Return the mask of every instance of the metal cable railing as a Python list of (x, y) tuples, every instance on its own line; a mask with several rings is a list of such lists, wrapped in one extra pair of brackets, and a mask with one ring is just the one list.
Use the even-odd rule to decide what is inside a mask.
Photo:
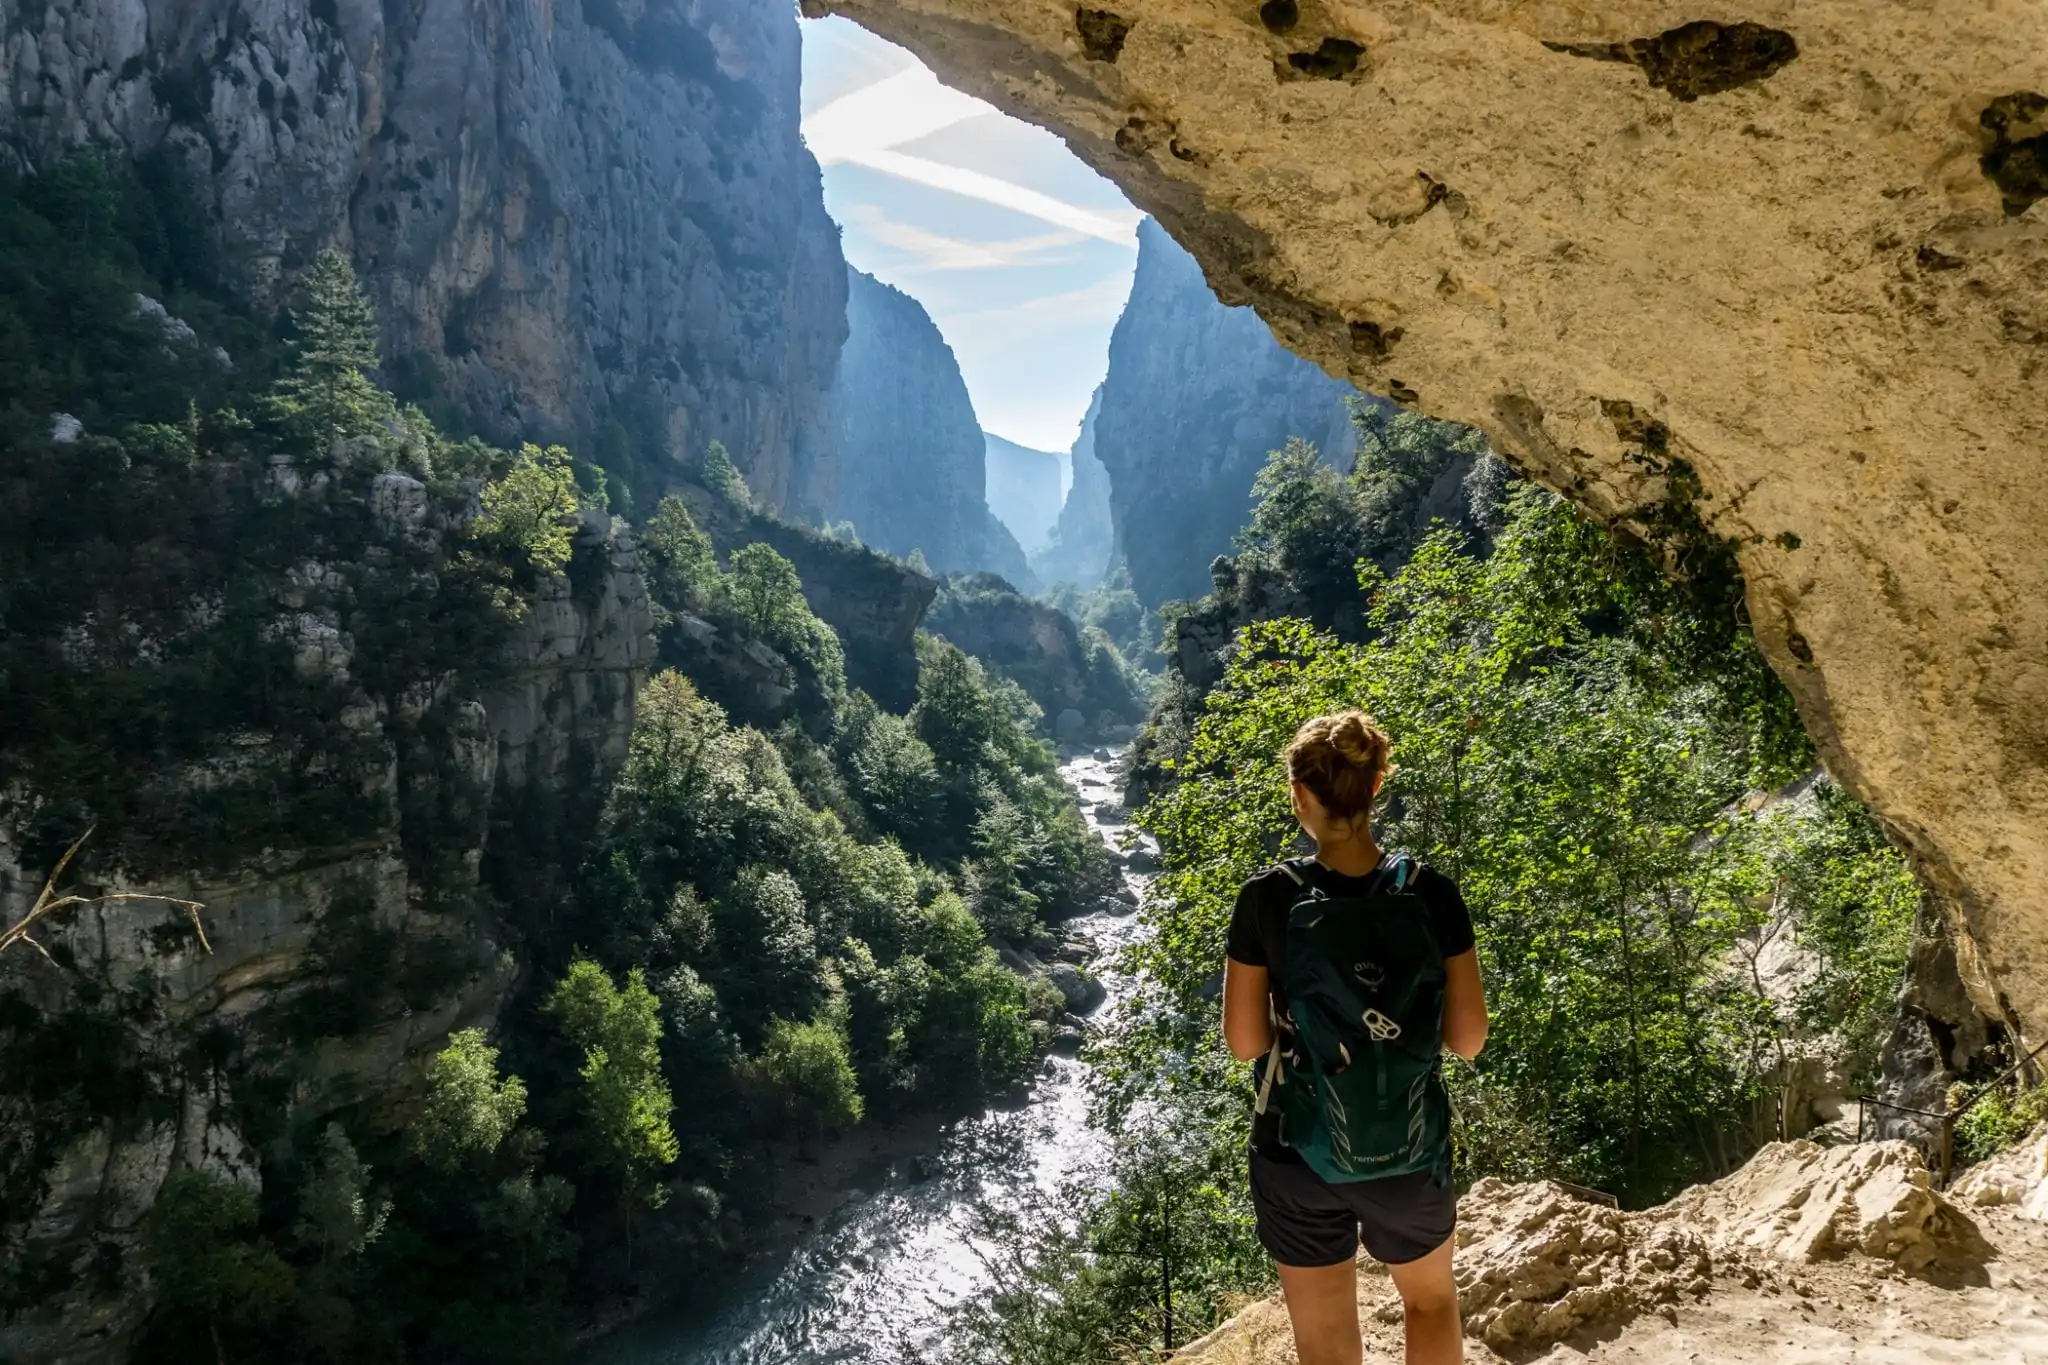
[(1946, 1189), (1952, 1173), (1954, 1153), (1954, 1133), (1957, 1123), (1982, 1101), (2020, 1074), (2048, 1049), (2048, 1041), (2044, 1041), (1960, 1106), (1938, 1111), (1922, 1109), (1885, 1100), (1875, 1096), (1857, 1096), (1858, 1110), (1856, 1140), (1862, 1143), (1866, 1128), (1866, 1106), (1934, 1119), (1938, 1122), (1939, 1148), (1936, 1154), (1939, 1183), (1937, 1188)]

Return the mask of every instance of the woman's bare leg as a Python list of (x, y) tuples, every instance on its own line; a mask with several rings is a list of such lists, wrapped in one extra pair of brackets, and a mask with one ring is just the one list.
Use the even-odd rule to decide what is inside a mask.
[[(1407, 1365), (1462, 1365), (1462, 1330), (1453, 1271), (1454, 1239), (1446, 1239), (1442, 1247), (1414, 1261), (1388, 1267), (1404, 1305)], [(1309, 1365), (1309, 1356), (1303, 1355), (1303, 1365)]]
[(1357, 1307), (1357, 1275), (1355, 1262), (1347, 1261), (1333, 1266), (1310, 1268), (1278, 1266), (1283, 1293), (1292, 1323), (1300, 1365), (1362, 1365), (1362, 1342)]

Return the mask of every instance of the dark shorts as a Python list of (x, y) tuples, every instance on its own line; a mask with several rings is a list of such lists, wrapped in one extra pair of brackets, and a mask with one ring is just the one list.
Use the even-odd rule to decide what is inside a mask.
[(1254, 1151), (1250, 1160), (1250, 1179), (1259, 1241), (1280, 1265), (1301, 1268), (1325, 1267), (1353, 1260), (1361, 1241), (1371, 1257), (1391, 1266), (1413, 1261), (1439, 1249), (1455, 1230), (1456, 1191), (1427, 1172), (1339, 1184), (1327, 1183), (1306, 1164), (1278, 1161)]

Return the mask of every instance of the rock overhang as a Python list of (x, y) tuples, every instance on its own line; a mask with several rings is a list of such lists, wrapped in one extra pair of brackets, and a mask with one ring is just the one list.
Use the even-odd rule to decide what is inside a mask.
[(1578, 0), (1264, 0), (803, 0), (807, 13), (840, 13), (913, 50), (950, 83), (1057, 133), (1190, 248), (1225, 303), (1254, 305), (1286, 345), (1360, 387), (1484, 429), (1522, 470), (1611, 521), (1636, 521), (1664, 499), (1675, 461), (1697, 478), (1700, 519), (1736, 545), (1756, 632), (1840, 780), (1871, 804), (1915, 857), (1965, 940), (1977, 1004), (2042, 1029), (2048, 1013), (2048, 487), (2048, 10), (2028, 0), (1753, 0), (1735, 6)]

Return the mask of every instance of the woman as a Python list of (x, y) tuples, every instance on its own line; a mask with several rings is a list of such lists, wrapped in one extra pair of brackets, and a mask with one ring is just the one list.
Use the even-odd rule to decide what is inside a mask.
[[(1359, 1245), (1388, 1266), (1404, 1304), (1407, 1365), (1454, 1365), (1462, 1359), (1462, 1336), (1452, 1269), (1455, 1193), (1448, 1179), (1448, 1148), (1435, 1169), (1339, 1183), (1327, 1181), (1282, 1141), (1278, 1115), (1262, 1103), (1252, 1133), (1251, 1181), (1259, 1239), (1276, 1261), (1302, 1365), (1359, 1365), (1363, 1350), (1358, 1314), (1355, 1257)], [(1390, 741), (1369, 715), (1353, 710), (1314, 719), (1301, 727), (1286, 753), (1295, 817), (1317, 847), (1313, 863), (1269, 869), (1244, 884), (1228, 932), (1223, 1027), (1231, 1052), (1242, 1061), (1257, 1060), (1274, 1049), (1276, 1025), (1288, 1029), (1286, 949), (1290, 912), (1307, 887), (1338, 902), (1368, 899), (1384, 888), (1388, 862), (1372, 832), (1371, 807), (1390, 769)], [(1403, 890), (1421, 901), (1444, 966), (1441, 1043), (1469, 1062), (1485, 1043), (1488, 1021), (1470, 916), (1454, 883), (1425, 866), (1403, 881)]]

